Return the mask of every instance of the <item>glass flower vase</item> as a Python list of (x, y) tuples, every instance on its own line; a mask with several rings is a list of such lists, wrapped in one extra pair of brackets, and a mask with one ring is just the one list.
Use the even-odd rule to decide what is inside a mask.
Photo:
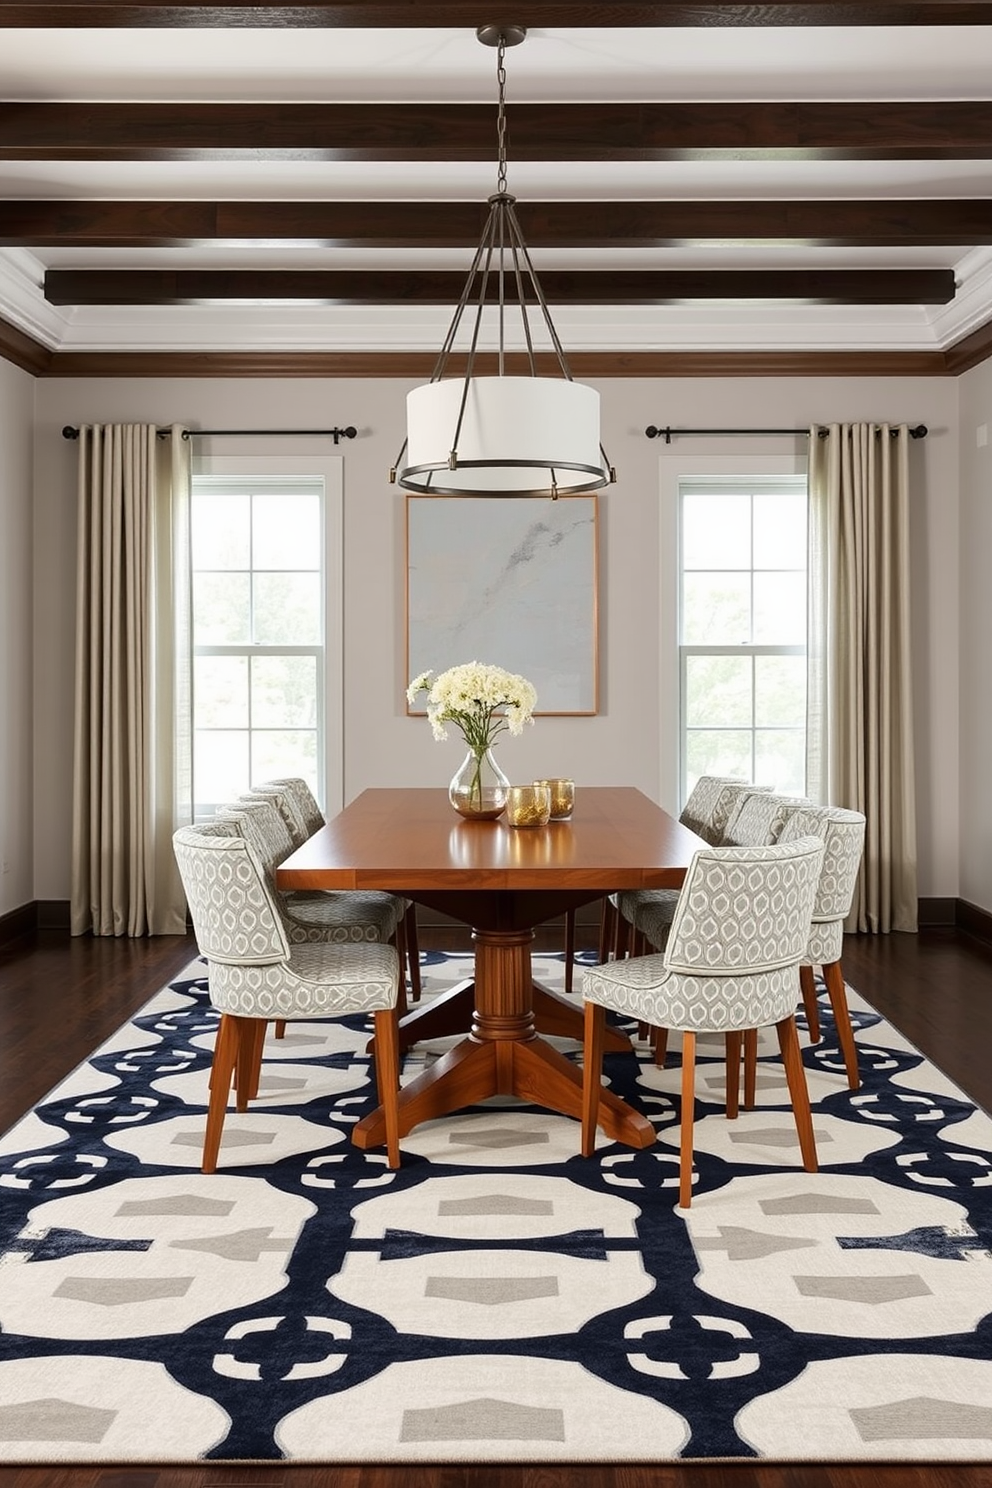
[(481, 751), (470, 749), (449, 784), (449, 800), (459, 814), (468, 819), (479, 820), (495, 819), (502, 813), (506, 805), (509, 781), (497, 763), (489, 748)]

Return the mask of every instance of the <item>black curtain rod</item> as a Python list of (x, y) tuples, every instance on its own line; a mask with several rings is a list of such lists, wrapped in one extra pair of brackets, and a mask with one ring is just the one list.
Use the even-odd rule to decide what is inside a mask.
[[(809, 436), (810, 430), (806, 428), (674, 428), (649, 425), (644, 432), (649, 439), (663, 437), (666, 444), (671, 444), (673, 437), (704, 435), (724, 436), (743, 435), (782, 435)], [(918, 439), (926, 437), (928, 430), (925, 425), (921, 424), (908, 429), (911, 438)], [(822, 427), (818, 432), (818, 437), (823, 438), (827, 437), (828, 430)], [(890, 429), (890, 436), (895, 437), (898, 430)]]
[[(307, 436), (328, 436), (333, 438), (336, 446), (341, 438), (354, 439), (358, 431), (353, 425), (344, 428), (318, 429), (184, 429), (181, 436), (186, 440), (203, 437), (290, 436), (298, 437)], [(62, 430), (63, 437), (69, 440), (76, 440), (79, 436), (79, 428), (72, 426), (64, 426)], [(169, 429), (158, 429), (158, 438), (165, 438)]]

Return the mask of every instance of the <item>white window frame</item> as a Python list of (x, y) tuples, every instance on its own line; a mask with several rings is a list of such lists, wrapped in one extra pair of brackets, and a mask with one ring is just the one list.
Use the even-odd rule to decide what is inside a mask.
[[(344, 662), (343, 457), (326, 454), (227, 453), (218, 455), (207, 450), (194, 452), (193, 476), (260, 477), (284, 477), (290, 480), (316, 478), (323, 482), (323, 594), (324, 662), (322, 675), (318, 680), (318, 799), (328, 819), (344, 808)], [(281, 654), (312, 654), (314, 647), (281, 646), (273, 648), (253, 648), (258, 655), (275, 650)], [(218, 654), (228, 652), (231, 648), (217, 647)]]
[[(659, 731), (661, 799), (680, 810), (685, 800), (683, 748), (682, 666), (679, 630), (681, 574), (680, 570), (679, 493), (682, 477), (742, 477), (768, 475), (807, 476), (808, 460), (805, 438), (801, 449), (783, 453), (780, 442), (775, 452), (760, 453), (763, 446), (757, 438), (748, 440), (748, 449), (739, 453), (689, 454), (675, 445), (659, 453), (659, 623), (661, 634), (659, 649)], [(778, 653), (780, 647), (764, 648)]]

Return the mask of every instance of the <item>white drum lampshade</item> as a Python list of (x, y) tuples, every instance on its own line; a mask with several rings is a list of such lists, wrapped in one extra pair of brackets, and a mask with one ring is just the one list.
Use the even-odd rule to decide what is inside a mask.
[(523, 376), (473, 377), (468, 383), (457, 377), (421, 385), (407, 395), (407, 461), (396, 477), (403, 488), (431, 495), (557, 496), (584, 493), (602, 488), (611, 479), (599, 442), (600, 415), (598, 391), (567, 379)]

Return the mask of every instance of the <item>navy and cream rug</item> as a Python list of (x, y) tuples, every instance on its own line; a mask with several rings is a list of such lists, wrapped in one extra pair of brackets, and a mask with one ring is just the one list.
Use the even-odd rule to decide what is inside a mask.
[[(607, 1076), (657, 1124), (659, 1144), (641, 1153), (602, 1142), (593, 1161), (579, 1157), (577, 1122), (504, 1100), (417, 1128), (403, 1140), (400, 1172), (351, 1147), (348, 1131), (369, 1103), (367, 1030), (360, 1022), (290, 1025), (283, 1041), (268, 1040), (260, 1098), (247, 1115), (228, 1114), (217, 1175), (198, 1172), (215, 1016), (207, 1001), (202, 963), (195, 962), (0, 1141), (0, 1463), (296, 1459), (309, 1462), (634, 1461), (706, 1458), (992, 1460), (992, 1121), (853, 993), (864, 1088), (849, 1093), (824, 1002), (822, 1044), (805, 1048), (821, 1173), (802, 1173), (782, 1069), (774, 1057), (761, 1064), (758, 1110), (725, 1121), (722, 1044), (712, 1043), (697, 1072), (696, 1183), (690, 1212), (677, 1211), (678, 1067), (656, 1072), (647, 1054), (607, 1057)], [(426, 956), (428, 996), (466, 975), (466, 956)], [(538, 957), (538, 978), (560, 986), (561, 958)], [(419, 1046), (405, 1068), (408, 1079), (445, 1045)]]

